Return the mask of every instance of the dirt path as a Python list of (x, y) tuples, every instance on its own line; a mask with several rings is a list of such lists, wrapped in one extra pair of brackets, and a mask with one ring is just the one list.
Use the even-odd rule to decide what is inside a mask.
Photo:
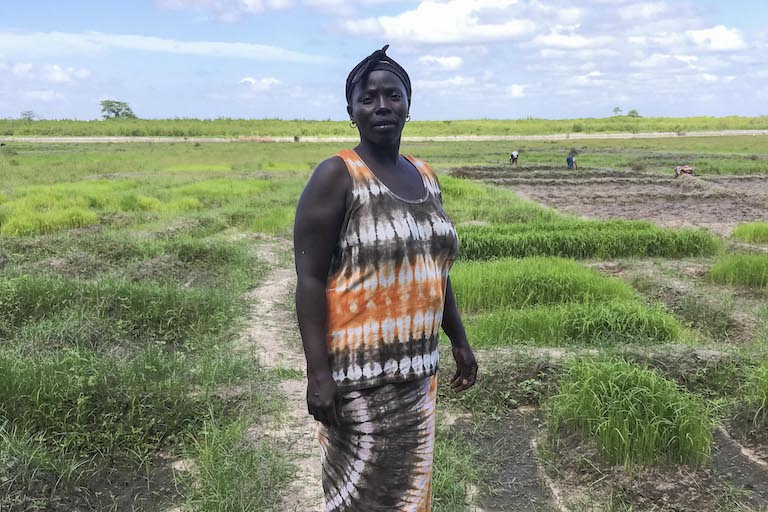
[[(257, 246), (258, 254), (275, 266), (262, 285), (249, 293), (248, 297), (251, 307), (248, 326), (242, 333), (240, 342), (267, 368), (283, 368), (301, 371), (303, 376), (306, 368), (304, 357), (298, 344), (291, 343), (290, 334), (296, 330), (292, 314), (280, 305), (295, 288), (295, 270), (278, 266), (280, 254), (291, 248), (279, 243), (270, 243)], [(268, 436), (287, 449), (291, 462), (297, 465), (298, 471), (292, 482), (282, 495), (282, 500), (273, 510), (281, 512), (311, 512), (323, 510), (323, 502), (320, 472), (319, 447), (315, 437), (317, 423), (306, 413), (304, 378), (290, 378), (281, 381), (280, 388), (285, 400), (285, 415), (274, 422), (266, 432), (262, 427), (254, 428), (250, 435), (255, 440)]]
[[(768, 136), (768, 130), (725, 130), (721, 131), (706, 131), (688, 132), (680, 134), (673, 132), (615, 133), (580, 133), (537, 135), (469, 135), (404, 137), (403, 142), (448, 142), (471, 141), (552, 141), (598, 139), (646, 139), (680, 137), (744, 136), (742, 135), (761, 136)], [(89, 143), (129, 143), (133, 142), (150, 143), (166, 143), (173, 142), (206, 143), (257, 142), (304, 142), (311, 143), (334, 142), (356, 142), (360, 139), (356, 137), (301, 137), (297, 140), (293, 137), (242, 136), (236, 137), (140, 137), (106, 136), (54, 137), (11, 137), (0, 137), (3, 142), (20, 142), (70, 144)]]

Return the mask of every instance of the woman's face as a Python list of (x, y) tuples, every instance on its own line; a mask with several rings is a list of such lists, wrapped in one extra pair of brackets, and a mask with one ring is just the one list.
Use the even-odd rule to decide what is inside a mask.
[(393, 142), (399, 139), (408, 115), (409, 106), (405, 86), (401, 80), (393, 73), (383, 70), (377, 70), (370, 73), (365, 79), (355, 86), (351, 96), (351, 103), (347, 108), (350, 118), (357, 124), (361, 137), (376, 143), (384, 143)]

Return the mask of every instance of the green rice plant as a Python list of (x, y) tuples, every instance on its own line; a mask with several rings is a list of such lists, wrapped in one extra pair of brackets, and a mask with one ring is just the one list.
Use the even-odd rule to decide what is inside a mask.
[(762, 243), (768, 243), (768, 222), (754, 222), (750, 223), (743, 223), (738, 225), (734, 230), (732, 234), (733, 238), (747, 242)]
[(570, 364), (560, 382), (558, 393), (547, 402), (546, 415), (550, 435), (557, 436), (560, 431), (578, 431), (595, 439), (604, 457), (610, 462), (630, 467), (638, 465), (684, 464), (696, 467), (706, 462), (710, 453), (714, 424), (711, 413), (703, 403), (682, 390), (673, 382), (665, 379), (649, 369), (621, 360), (579, 360)]
[(461, 243), (459, 257), (465, 259), (487, 259), (511, 257), (544, 256), (557, 256), (573, 258), (587, 258), (610, 259), (620, 257), (676, 257), (710, 255), (716, 253), (721, 247), (721, 243), (713, 236), (702, 230), (673, 230), (653, 227), (644, 222), (639, 226), (626, 227), (631, 223), (611, 223), (607, 226), (598, 221), (585, 221), (577, 228), (572, 220), (561, 224), (555, 223), (540, 230), (531, 225), (517, 224), (502, 226), (459, 226), (459, 235)]
[(535, 203), (521, 199), (513, 191), (480, 183), (447, 176), (440, 176), (441, 189), (446, 210), (452, 220), (456, 223), (478, 221), (496, 223), (506, 223), (544, 221), (552, 220), (561, 216), (553, 210), (545, 208)]
[(488, 347), (520, 345), (537, 345), (552, 346), (575, 345), (597, 346), (627, 343), (660, 344), (685, 340), (685, 331), (676, 319), (659, 307), (650, 307), (636, 301), (618, 300), (613, 302), (577, 303), (533, 307), (522, 309), (501, 309), (493, 312), (465, 318), (465, 324), (468, 338), (474, 347)]
[(167, 167), (166, 170), (172, 172), (199, 172), (203, 173), (210, 172), (225, 172), (233, 170), (230, 164), (221, 164), (189, 163), (187, 164), (175, 164)]
[(266, 441), (250, 441), (245, 439), (245, 433), (249, 425), (244, 421), (231, 422), (209, 415), (199, 433), (190, 437), (188, 456), (195, 460), (194, 472), (176, 474), (185, 491), (190, 509), (202, 512), (237, 512), (249, 510), (267, 510), (276, 503), (280, 492), (290, 481), (295, 473), (295, 467), (287, 461), (283, 453)]
[(763, 288), (768, 287), (768, 255), (764, 254), (756, 255), (751, 255), (744, 254), (740, 255), (729, 255), (717, 260), (710, 270), (710, 276), (713, 281), (723, 284), (736, 285), (741, 285), (759, 288)]
[(35, 235), (52, 233), (66, 229), (86, 227), (90, 225), (98, 223), (98, 215), (93, 211), (78, 206), (44, 211), (35, 211), (25, 208), (19, 208), (4, 217), (0, 213), (0, 235), (13, 236)]
[(210, 206), (219, 203), (236, 198), (241, 198), (264, 193), (270, 188), (270, 182), (266, 180), (258, 180), (210, 179), (176, 187), (171, 190), (172, 195), (176, 197), (181, 196), (188, 196), (193, 197)]
[(547, 257), (533, 257), (516, 260), (508, 259), (487, 262), (461, 261), (451, 269), (451, 283), (462, 311), (472, 313), (503, 308), (524, 308), (547, 305), (633, 299), (637, 296), (632, 288), (621, 280), (607, 277), (572, 260)]

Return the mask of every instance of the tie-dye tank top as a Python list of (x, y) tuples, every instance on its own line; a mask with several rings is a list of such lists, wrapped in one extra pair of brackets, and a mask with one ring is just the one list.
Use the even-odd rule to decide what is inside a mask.
[(352, 180), (352, 199), (345, 216), (329, 273), (326, 295), (328, 306), (328, 328), (327, 343), (332, 374), (340, 389), (351, 390), (419, 379), (436, 373), (438, 366), (438, 334), (442, 321), (448, 272), (458, 253), (458, 237), (442, 206), (441, 192), (435, 174), (425, 163), (411, 157), (407, 157), (419, 172), (426, 191), (423, 198), (415, 200), (401, 199), (382, 183), (353, 150), (344, 150), (338, 154), (344, 161)]

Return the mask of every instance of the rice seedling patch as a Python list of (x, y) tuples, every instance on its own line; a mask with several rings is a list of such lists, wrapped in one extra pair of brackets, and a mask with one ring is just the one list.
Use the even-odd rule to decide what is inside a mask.
[(768, 287), (768, 255), (760, 254), (738, 254), (725, 256), (715, 262), (710, 271), (710, 277), (714, 282), (724, 284), (746, 286), (761, 289)]
[(475, 346), (482, 347), (520, 345), (535, 345), (558, 346), (573, 344), (598, 346), (622, 343), (656, 344), (684, 340), (687, 336), (684, 328), (662, 308), (642, 303), (633, 289), (618, 279), (606, 277), (573, 261), (555, 258), (527, 258), (518, 260), (500, 260), (488, 262), (460, 262), (452, 272), (451, 282), (457, 296), (457, 301), (464, 312), (467, 334)]
[(582, 360), (569, 365), (560, 382), (558, 394), (551, 398), (546, 409), (547, 420), (550, 436), (557, 436), (559, 431), (578, 431), (594, 438), (606, 460), (626, 467), (665, 464), (682, 464), (697, 467), (708, 461), (712, 440), (713, 419), (710, 412), (702, 402), (681, 390), (677, 385), (646, 368), (621, 360), (596, 361)]
[(748, 223), (739, 224), (734, 230), (732, 234), (733, 238), (747, 242), (762, 243), (768, 243), (768, 222), (754, 222)]

